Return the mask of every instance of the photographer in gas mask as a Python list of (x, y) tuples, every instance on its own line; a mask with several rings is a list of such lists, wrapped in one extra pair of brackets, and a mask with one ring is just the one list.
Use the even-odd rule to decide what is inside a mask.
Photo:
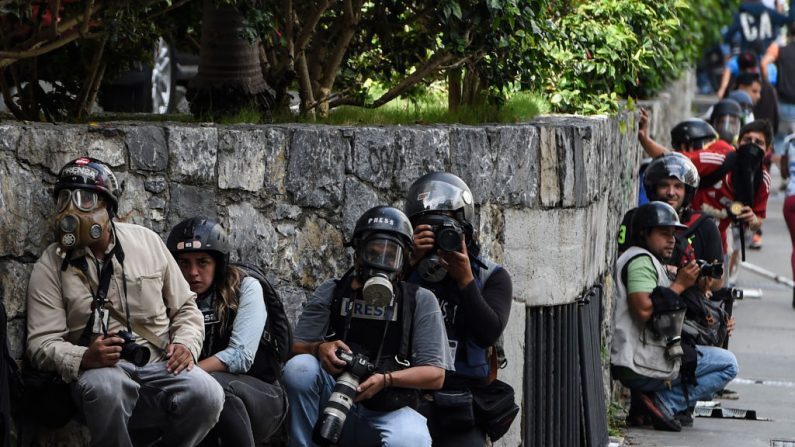
[(350, 244), (354, 249), (354, 265), (342, 278), (322, 283), (307, 302), (295, 328), (293, 351), (296, 355), (284, 367), (282, 379), (288, 394), (291, 437), (290, 446), (306, 446), (318, 444), (358, 445), (429, 446), (431, 442), (425, 418), (416, 411), (419, 399), (419, 389), (439, 389), (443, 383), (445, 370), (453, 367), (449, 353), (440, 310), (432, 292), (402, 281), (405, 268), (412, 251), (412, 227), (407, 217), (395, 208), (380, 206), (367, 211), (357, 220)]
[[(615, 295), (613, 320), (614, 332), (610, 355), (612, 376), (632, 391), (642, 408), (643, 414), (658, 429), (680, 432), (682, 425), (674, 414), (686, 411), (700, 399), (708, 399), (737, 375), (737, 363), (732, 353), (718, 347), (690, 346), (682, 343), (682, 329), (685, 317), (685, 307), (679, 295), (695, 284), (699, 274), (699, 266), (693, 261), (679, 268), (673, 280), (665, 265), (674, 252), (676, 231), (684, 229), (675, 210), (667, 203), (655, 201), (637, 208), (632, 218), (630, 235), (631, 245), (615, 262)], [(691, 377), (684, 377), (680, 369), (687, 349), (694, 349), (697, 363)]]
[(156, 432), (162, 445), (191, 446), (199, 442), (217, 421), (223, 402), (223, 391), (216, 381), (201, 369), (193, 367), (202, 345), (204, 330), (202, 315), (196, 305), (195, 296), (182, 276), (176, 262), (158, 235), (140, 226), (112, 221), (118, 210), (120, 192), (116, 177), (104, 162), (83, 156), (61, 168), (54, 190), (56, 211), (54, 222), (58, 241), (48, 247), (34, 266), (28, 287), (27, 308), (27, 355), (33, 367), (43, 371), (51, 371), (70, 384), (72, 395), (90, 431), (92, 446), (132, 446), (128, 426)]
[[(508, 322), (512, 298), (511, 277), (505, 269), (489, 260), (479, 257), (480, 250), (473, 226), (475, 210), (473, 197), (469, 187), (457, 176), (444, 172), (434, 172), (421, 177), (412, 184), (407, 193), (405, 210), (415, 228), (413, 236), (414, 246), (409, 281), (433, 291), (439, 301), (455, 362), (455, 372), (446, 376), (443, 391), (447, 397), (456, 392), (472, 406), (473, 395), (494, 381), (497, 372), (496, 345)], [(450, 410), (441, 409), (439, 399), (435, 399), (436, 405), (430, 412), (429, 425), (435, 445), (466, 446), (485, 446), (487, 420), (456, 421), (453, 425)]]

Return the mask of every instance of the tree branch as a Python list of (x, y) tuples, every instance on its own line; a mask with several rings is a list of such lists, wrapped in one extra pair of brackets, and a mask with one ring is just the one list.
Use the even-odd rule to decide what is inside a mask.
[(33, 58), (69, 44), (80, 37), (80, 33), (75, 31), (63, 36), (62, 38), (40, 47), (26, 51), (0, 51), (0, 68), (8, 66), (20, 59)]
[(52, 20), (50, 26), (50, 34), (51, 38), (57, 37), (58, 33), (58, 20), (60, 8), (61, 0), (52, 0), (48, 3), (50, 3), (50, 12)]
[(326, 59), (325, 69), (319, 82), (321, 91), (326, 90), (330, 91), (343, 58), (355, 33), (361, 12), (362, 0), (345, 0), (343, 18), (345, 25), (342, 29), (341, 34), (330, 57)]
[(300, 33), (294, 44), (294, 51), (298, 52), (303, 51), (311, 38), (318, 23), (323, 14), (335, 0), (324, 0), (317, 4), (317, 8), (309, 13), (309, 15), (305, 17)]
[(74, 113), (78, 120), (82, 119), (85, 114), (86, 108), (91, 106), (87, 102), (96, 80), (99, 71), (102, 64), (102, 60), (107, 40), (107, 35), (100, 42), (93, 56), (89, 70), (89, 75), (86, 79), (81, 89), (75, 105)]
[(430, 73), (436, 70), (442, 65), (452, 61), (456, 56), (445, 50), (441, 52), (436, 53), (421, 66), (416, 69), (413, 73), (405, 78), (398, 84), (391, 88), (375, 101), (371, 105), (367, 105), (368, 108), (376, 108), (390, 101), (418, 83)]

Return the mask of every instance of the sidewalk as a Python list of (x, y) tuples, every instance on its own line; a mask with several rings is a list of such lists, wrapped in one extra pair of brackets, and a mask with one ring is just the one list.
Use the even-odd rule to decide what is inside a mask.
[[(795, 446), (795, 310), (792, 306), (792, 293), (790, 289), (742, 269), (737, 284), (743, 288), (760, 288), (763, 293), (762, 298), (748, 298), (735, 303), (734, 313), (737, 325), (734, 335), (730, 339), (729, 348), (737, 357), (740, 369), (738, 376), (728, 387), (739, 393), (739, 400), (718, 400), (723, 407), (756, 410), (758, 417), (772, 419), (768, 421), (757, 421), (695, 417), (694, 426), (675, 433), (633, 428), (627, 430), (623, 445), (679, 447), (713, 447), (735, 446), (750, 447)], [(747, 250), (747, 261), (786, 277), (791, 275), (790, 261), (791, 245), (789, 235), (782, 216), (783, 194), (777, 190), (780, 180), (775, 174), (768, 206), (768, 217), (764, 225), (763, 246), (761, 250)]]

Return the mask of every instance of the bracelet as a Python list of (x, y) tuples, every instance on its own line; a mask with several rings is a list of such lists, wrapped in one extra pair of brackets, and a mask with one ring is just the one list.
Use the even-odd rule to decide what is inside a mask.
[(389, 371), (385, 373), (385, 378), (387, 375), (389, 379), (388, 382), (388, 387), (392, 387), (393, 385), (394, 380), (391, 371), (390, 373)]
[(314, 348), (313, 355), (316, 357), (318, 357), (319, 351), (320, 346), (326, 342), (321, 341), (320, 343), (316, 344)]
[(386, 373), (382, 373), (382, 374), (384, 381), (384, 385), (383, 387), (384, 389), (388, 387), (387, 382), (387, 375)]

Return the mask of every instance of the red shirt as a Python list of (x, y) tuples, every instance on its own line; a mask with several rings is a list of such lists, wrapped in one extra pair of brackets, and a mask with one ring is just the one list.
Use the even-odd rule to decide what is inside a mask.
[[(727, 210), (734, 198), (734, 191), (731, 185), (731, 172), (726, 174), (723, 180), (706, 189), (699, 189), (693, 199), (692, 208), (706, 213), (711, 215), (715, 215), (715, 210), (720, 211)], [(758, 192), (756, 193), (753, 204), (751, 208), (759, 218), (766, 218), (766, 213), (767, 201), (769, 196), (771, 179), (767, 170), (762, 167), (763, 179)], [(719, 228), (724, 248), (724, 254), (727, 248), (726, 237), (726, 230), (732, 222), (730, 217), (728, 216), (719, 220)]]
[(718, 140), (706, 148), (706, 149), (681, 153), (690, 159), (693, 163), (701, 177), (705, 176), (719, 169), (724, 162), (726, 154), (735, 150), (732, 145), (722, 140)]

